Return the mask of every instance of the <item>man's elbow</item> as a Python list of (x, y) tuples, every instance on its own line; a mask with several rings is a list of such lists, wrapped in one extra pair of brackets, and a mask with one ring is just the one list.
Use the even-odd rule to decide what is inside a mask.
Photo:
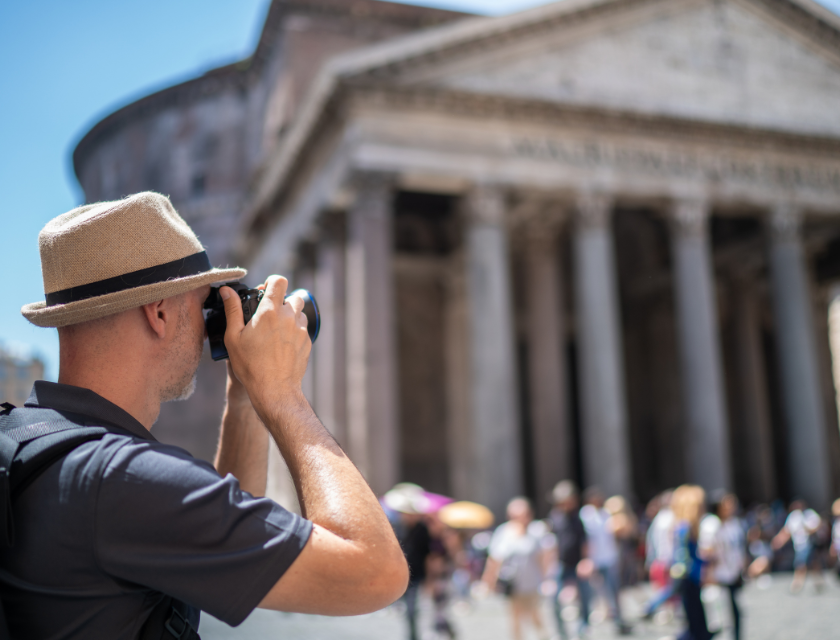
[(404, 556), (400, 553), (397, 557), (392, 558), (375, 567), (367, 582), (369, 598), (370, 611), (375, 611), (386, 607), (394, 602), (404, 594), (408, 585), (409, 577), (408, 565)]

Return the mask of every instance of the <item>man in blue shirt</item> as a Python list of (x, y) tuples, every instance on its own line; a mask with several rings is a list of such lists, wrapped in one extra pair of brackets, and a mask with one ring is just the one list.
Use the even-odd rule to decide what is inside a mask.
[[(288, 281), (273, 275), (262, 285), (266, 294), (252, 320), (245, 325), (239, 298), (230, 288), (221, 287), (227, 321), (225, 342), (230, 358), (227, 399), (215, 468), (174, 447), (158, 443), (150, 432), (163, 402), (183, 398), (191, 392), (205, 337), (202, 306), (212, 283), (243, 277), (244, 269), (212, 269), (197, 238), (163, 195), (144, 192), (119, 201), (82, 206), (51, 221), (39, 236), (46, 301), (24, 306), (22, 313), (38, 326), (58, 327), (60, 344), (59, 384), (37, 382), (23, 412), (43, 407), (84, 417), (85, 424), (111, 426), (115, 432), (81, 445), (46, 470), (14, 501), (15, 547), (0, 551), (0, 592), (13, 638), (136, 638), (161, 598), (167, 595), (236, 625), (256, 607), (333, 615), (354, 615), (379, 609), (400, 597), (408, 581), (406, 563), (384, 513), (364, 479), (317, 418), (300, 389), (311, 346), (299, 297), (284, 301)], [(297, 487), (303, 517), (292, 514), (264, 496), (269, 437), (278, 445)]]

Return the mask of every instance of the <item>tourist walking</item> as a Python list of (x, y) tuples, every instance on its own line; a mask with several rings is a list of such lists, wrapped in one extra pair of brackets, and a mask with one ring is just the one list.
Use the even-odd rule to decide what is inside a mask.
[[(562, 639), (569, 638), (562, 615), (561, 593), (565, 586), (575, 585), (580, 598), (581, 588), (577, 568), (584, 556), (586, 541), (586, 532), (579, 514), (579, 495), (577, 487), (572, 481), (566, 480), (557, 484), (552, 491), (552, 499), (554, 506), (548, 515), (548, 524), (556, 539), (557, 565), (557, 593), (553, 600), (553, 607), (559, 633)], [(581, 607), (581, 626), (585, 626), (586, 618)]]
[(386, 507), (397, 515), (396, 521), (392, 522), (399, 542), (407, 561), (409, 569), (409, 582), (402, 599), (405, 605), (409, 640), (419, 640), (417, 625), (419, 593), (427, 575), (427, 559), (432, 552), (432, 539), (426, 522), (425, 513), (428, 509), (428, 501), (425, 497), (423, 488), (411, 483), (400, 483), (384, 495), (383, 502)]
[(578, 575), (585, 580), (581, 580), (581, 610), (584, 627), (588, 621), (588, 617), (593, 589), (599, 589), (606, 599), (610, 616), (614, 620), (619, 634), (625, 635), (630, 633), (630, 627), (623, 621), (619, 599), (619, 551), (615, 537), (610, 525), (611, 516), (604, 508), (605, 497), (599, 488), (591, 487), (584, 492), (585, 505), (580, 509), (580, 517), (584, 525), (587, 537), (587, 554), (589, 562), (581, 562)]
[(824, 586), (821, 566), (817, 566), (814, 550), (814, 538), (821, 526), (821, 519), (817, 512), (809, 508), (803, 500), (794, 500), (790, 506), (790, 511), (785, 522), (784, 526), (774, 538), (772, 545), (774, 550), (780, 550), (788, 541), (792, 542), (794, 553), (794, 575), (790, 588), (791, 593), (798, 593), (803, 589), (809, 569), (814, 574), (816, 590), (821, 590)]
[(701, 487), (692, 485), (683, 485), (675, 489), (672, 500), (672, 509), (674, 513), (675, 527), (674, 562), (671, 568), (672, 579), (679, 581), (682, 600), (688, 625), (687, 629), (679, 636), (679, 640), (709, 640), (712, 636), (708, 629), (705, 613), (701, 599), (701, 582), (704, 562), (698, 554), (698, 542), (700, 522), (705, 510), (705, 492)]
[(737, 599), (737, 595), (743, 585), (743, 574), (747, 565), (746, 538), (743, 521), (737, 516), (739, 506), (737, 498), (732, 494), (725, 494), (717, 504), (717, 517), (719, 522), (710, 542), (710, 549), (712, 566), (711, 571), (712, 579), (728, 591), (733, 619), (733, 640), (741, 640), (741, 617)]
[(646, 536), (646, 563), (651, 583), (658, 589), (645, 606), (644, 618), (651, 619), (659, 607), (678, 593), (679, 585), (675, 583), (670, 574), (674, 551), (674, 515), (671, 508), (672, 490), (667, 490), (658, 496), (659, 509), (652, 520)]
[(523, 624), (527, 622), (533, 626), (540, 638), (548, 639), (550, 635), (544, 627), (539, 609), (541, 599), (540, 592), (541, 585), (547, 573), (550, 549), (553, 542), (544, 522), (534, 520), (531, 506), (527, 499), (520, 497), (512, 499), (507, 507), (508, 521), (500, 525), (494, 533), (490, 544), (488, 561), (482, 579), (491, 591), (500, 586), (510, 604), (514, 640), (522, 640)]

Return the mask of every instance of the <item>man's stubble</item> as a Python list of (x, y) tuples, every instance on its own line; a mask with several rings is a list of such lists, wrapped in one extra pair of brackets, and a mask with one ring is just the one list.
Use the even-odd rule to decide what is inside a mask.
[(177, 340), (169, 360), (172, 366), (172, 372), (161, 392), (161, 402), (185, 400), (192, 396), (196, 388), (197, 378), (197, 371), (200, 361), (204, 343), (204, 330), (203, 323), (200, 329), (191, 326), (188, 304), (186, 298), (180, 307), (176, 327)]

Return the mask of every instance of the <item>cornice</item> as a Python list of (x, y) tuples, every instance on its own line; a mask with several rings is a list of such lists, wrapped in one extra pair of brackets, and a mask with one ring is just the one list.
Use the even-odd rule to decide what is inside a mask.
[(252, 199), (243, 226), (245, 236), (254, 239), (264, 234), (299, 175), (311, 170), (307, 155), (326, 131), (333, 136), (352, 110), (364, 105), (391, 108), (404, 112), (411, 110), (442, 113), (474, 118), (502, 118), (517, 122), (558, 125), (575, 130), (595, 131), (602, 135), (632, 135), (648, 140), (653, 140), (723, 146), (755, 153), (778, 152), (802, 153), (840, 158), (840, 138), (830, 138), (703, 121), (563, 104), (555, 102), (477, 94), (446, 89), (390, 87), (370, 84), (340, 85), (334, 90), (328, 84), (323, 87), (321, 108), (310, 112), (313, 118), (284, 149), (281, 166), (274, 168), (270, 176), (263, 175), (263, 191)]
[(574, 129), (597, 131), (602, 134), (631, 134), (651, 140), (679, 140), (704, 144), (718, 144), (754, 151), (773, 151), (806, 153), (840, 157), (840, 138), (802, 134), (737, 124), (728, 124), (670, 116), (560, 103), (552, 101), (473, 93), (448, 89), (389, 87), (366, 85), (349, 86), (345, 99), (353, 108), (366, 106), (387, 107), (403, 111), (412, 110), (460, 115), (483, 118), (497, 118), (523, 122), (559, 125)]
[[(564, 0), (508, 16), (493, 18), (480, 18), (446, 26), (434, 33), (420, 34), (395, 42), (373, 47), (348, 64), (343, 75), (360, 79), (367, 78), (382, 80), (402, 75), (408, 72), (439, 64), (446, 60), (457, 60), (503, 46), (509, 42), (540, 38), (561, 28), (566, 29), (578, 27), (597, 20), (634, 12), (650, 7), (672, 5), (675, 0)], [(840, 61), (840, 17), (811, 0), (734, 0), (749, 6), (774, 19), (786, 28), (798, 31)]]
[[(358, 79), (387, 79), (415, 69), (438, 64), (445, 59), (458, 59), (501, 47), (508, 43), (528, 38), (536, 38), (556, 31), (559, 27), (572, 28), (609, 15), (632, 11), (640, 7), (657, 5), (670, 0), (566, 0), (509, 16), (489, 19), (476, 19), (470, 24), (452, 25), (438, 38), (416, 36), (417, 47), (406, 46), (402, 56), (395, 50), (396, 55), (384, 56), (381, 62), (359, 70), (353, 75)], [(422, 46), (425, 40), (429, 41), (428, 46)]]
[(811, 0), (741, 0), (764, 10), (789, 28), (794, 28), (807, 35), (809, 39), (831, 52), (840, 60), (840, 17), (822, 6), (817, 4)]
[(240, 61), (211, 70), (200, 76), (152, 93), (119, 108), (94, 124), (80, 139), (73, 152), (74, 169), (77, 175), (89, 150), (127, 124), (174, 106), (185, 106), (230, 90), (244, 92), (260, 78), (277, 45), (284, 20), (288, 15), (299, 14), (366, 20), (399, 25), (408, 31), (437, 26), (471, 14), (377, 0), (272, 0), (258, 42), (252, 55)]

